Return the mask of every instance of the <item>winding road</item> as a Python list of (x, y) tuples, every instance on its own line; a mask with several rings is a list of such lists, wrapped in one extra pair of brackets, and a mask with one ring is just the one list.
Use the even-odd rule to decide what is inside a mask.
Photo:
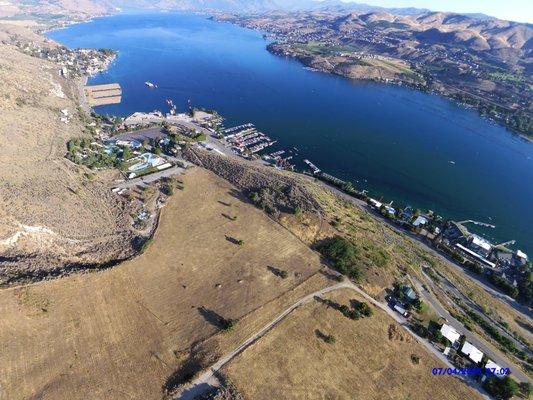
[[(420, 281), (415, 278), (413, 278), (418, 291), (421, 295), (422, 299), (432, 306), (439, 315), (447, 320), (447, 324), (450, 325), (466, 337), (466, 339), (501, 367), (507, 368), (511, 368), (513, 377), (520, 382), (532, 382), (527, 375), (517, 368), (512, 368), (512, 365), (507, 358), (498, 351), (496, 351), (484, 340), (467, 330), (461, 322), (456, 319), (442, 306), (440, 302), (432, 292), (424, 288)], [(433, 282), (429, 284), (433, 287)]]
[[(293, 304), (235, 349), (221, 358), (214, 364), (202, 373), (190, 383), (182, 387), (173, 397), (174, 400), (193, 400), (197, 397), (204, 394), (221, 385), (217, 375), (220, 370), (237, 356), (261, 338), (282, 321), (297, 308), (312, 301), (316, 297), (320, 297), (330, 292), (342, 289), (350, 289), (355, 291), (375, 306), (384, 311), (397, 322), (414, 337), (417, 342), (423, 345), (433, 354), (449, 368), (454, 368), (448, 359), (428, 342), (416, 334), (408, 327), (405, 319), (385, 305), (377, 301), (362, 290), (350, 281), (346, 281), (332, 286), (327, 287), (305, 296)], [(465, 379), (465, 382), (479, 392), (483, 398), (490, 400), (483, 390), (472, 382)], [(335, 271), (330, 273), (338, 275)]]

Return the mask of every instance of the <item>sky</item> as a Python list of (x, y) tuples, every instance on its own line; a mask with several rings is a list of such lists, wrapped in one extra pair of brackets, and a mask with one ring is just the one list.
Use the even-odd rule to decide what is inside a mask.
[[(426, 8), (435, 11), (446, 11), (466, 13), (481, 13), (508, 20), (523, 22), (533, 23), (533, 1), (529, 0), (365, 0), (356, 1), (371, 5), (387, 7), (409, 7)], [(343, 0), (346, 1), (354, 1), (352, 0)]]

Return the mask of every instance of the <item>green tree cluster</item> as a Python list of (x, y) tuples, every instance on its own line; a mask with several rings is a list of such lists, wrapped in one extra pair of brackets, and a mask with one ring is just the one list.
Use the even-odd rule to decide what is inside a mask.
[(352, 279), (359, 281), (362, 277), (362, 273), (359, 267), (358, 250), (354, 244), (345, 238), (340, 236), (336, 236), (322, 242), (318, 247), (318, 250), (327, 258), (332, 261), (335, 269), (341, 273), (348, 276)]

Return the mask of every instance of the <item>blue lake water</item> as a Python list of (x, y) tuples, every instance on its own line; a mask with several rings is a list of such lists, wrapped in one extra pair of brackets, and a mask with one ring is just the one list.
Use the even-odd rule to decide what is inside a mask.
[[(405, 88), (358, 82), (307, 70), (299, 63), (269, 54), (261, 33), (209, 20), (206, 16), (175, 13), (126, 14), (103, 18), (51, 32), (48, 36), (70, 47), (112, 48), (119, 51), (119, 57), (108, 71), (93, 78), (90, 83), (120, 82), (124, 91), (122, 104), (97, 108), (103, 114), (127, 115), (137, 111), (168, 110), (165, 100), (170, 97), (183, 112), (190, 98), (194, 106), (216, 109), (227, 119), (227, 125), (253, 122), (261, 130), (278, 140), (281, 148), (298, 147), (301, 157), (310, 159), (324, 171), (355, 183), (358, 188), (370, 190), (370, 194), (423, 209), (429, 209), (456, 220), (469, 219), (494, 223), (498, 228), (483, 232), (495, 241), (518, 240), (518, 247), (533, 256), (533, 144), (480, 117), (475, 111), (466, 110), (445, 99)], [(150, 80), (160, 87), (151, 91), (143, 84)]]

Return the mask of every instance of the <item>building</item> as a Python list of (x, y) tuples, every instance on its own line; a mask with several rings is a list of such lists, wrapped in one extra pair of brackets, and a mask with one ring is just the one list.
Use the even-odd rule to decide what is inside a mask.
[(527, 254), (526, 254), (520, 250), (517, 250), (514, 256), (515, 261), (515, 265), (522, 266), (526, 265), (528, 262), (529, 261), (528, 258)]
[(427, 218), (423, 216), (418, 216), (412, 224), (415, 228), (417, 227), (421, 227), (428, 224), (428, 222), (429, 222)]
[(483, 353), (478, 349), (466, 340), (461, 349), (461, 353), (467, 356), (468, 356), (469, 359), (477, 364), (481, 362), (483, 357)]
[(492, 244), (485, 239), (477, 235), (473, 234), (468, 238), (467, 247), (471, 250), (485, 258), (488, 257), (492, 249)]
[(417, 299), (418, 297), (416, 293), (412, 288), (411, 286), (405, 285), (407, 286), (403, 286), (402, 291), (405, 296), (411, 301), (413, 301)]
[(380, 202), (372, 198), (370, 198), (369, 201), (370, 205), (375, 208), (379, 210), (381, 208), (383, 204)]
[(450, 243), (454, 243), (466, 241), (466, 239), (470, 234), (467, 228), (461, 224), (451, 221), (453, 222), (449, 222), (443, 232), (444, 238)]
[[(485, 368), (490, 371), (488, 373), (497, 377), (501, 379), (505, 377), (505, 373), (503, 373), (502, 374), (502, 369), (500, 366), (489, 359), (485, 367)], [(503, 372), (505, 372), (505, 370), (503, 370)]]
[(467, 254), (467, 255), (472, 257), (486, 265), (492, 268), (496, 268), (496, 264), (488, 260), (483, 256), (466, 247), (461, 244), (458, 243), (454, 245), (457, 249)]
[(440, 330), (441, 334), (448, 340), (453, 344), (458, 341), (461, 335), (460, 333), (455, 330), (452, 326), (445, 324), (443, 324)]
[(389, 216), (393, 216), (397, 213), (396, 212), (395, 208), (392, 207), (388, 205), (385, 205), (384, 210), (385, 208), (385, 210)]

